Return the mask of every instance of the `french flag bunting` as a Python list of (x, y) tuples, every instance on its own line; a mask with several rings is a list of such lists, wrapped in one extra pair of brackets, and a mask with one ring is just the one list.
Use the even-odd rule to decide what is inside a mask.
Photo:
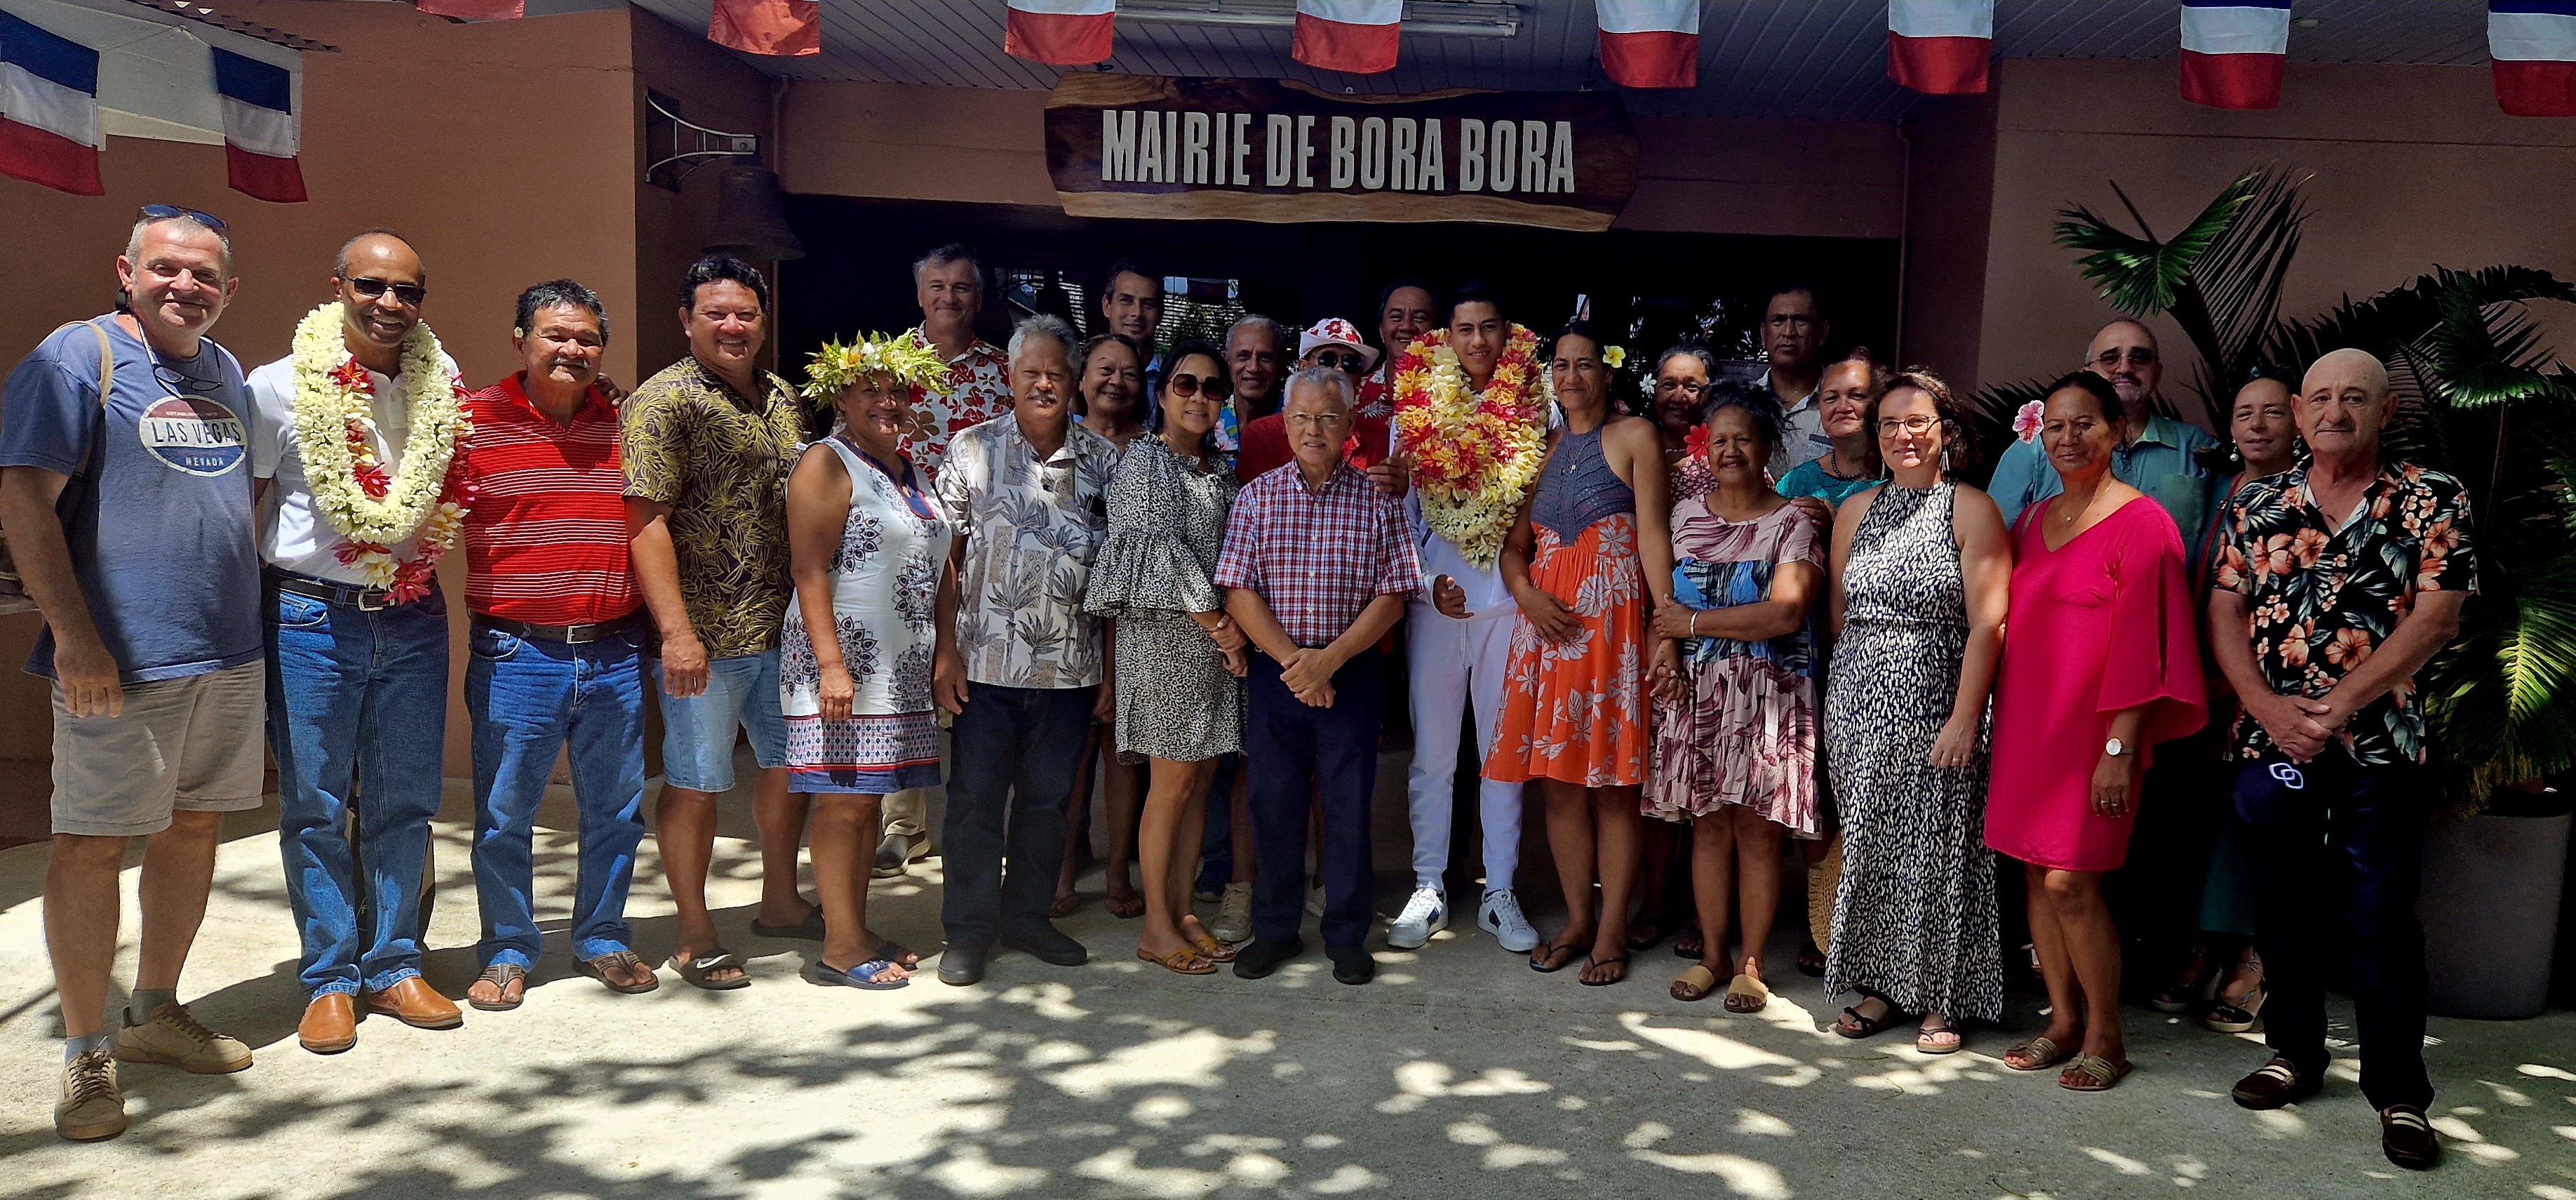
[(8, 12), (0, 10), (0, 173), (77, 195), (104, 195), (100, 172), (101, 123), (97, 99), (98, 51), (40, 28)]
[(294, 74), (284, 68), (219, 48), (211, 48), (216, 87), (222, 109), (230, 186), (255, 198), (282, 203), (304, 202), (307, 197), (297, 158), (300, 140), (297, 116), (293, 110)]
[(2291, 18), (2290, 0), (2183, 0), (2180, 17), (2180, 92), (2191, 103), (2226, 109), (2269, 109), (2279, 107)]
[(1700, 0), (1596, 0), (1600, 61), (1611, 82), (1624, 88), (1695, 88), (1701, 8)]
[(1381, 73), (1394, 67), (1398, 57), (1402, 0), (1297, 0), (1292, 53), (1294, 60), (1314, 68), (1357, 74)]
[(2495, 0), (2489, 5), (2488, 32), (2494, 91), (2502, 110), (2510, 116), (2576, 117), (2576, 0)]
[(1901, 86), (1920, 93), (1937, 95), (1980, 94), (1987, 91), (1993, 27), (1993, 0), (1889, 0), (1888, 76)]
[(820, 21), (818, 0), (713, 0), (707, 37), (719, 44), (750, 54), (778, 57), (815, 55), (820, 53)]
[(1088, 65), (1105, 61), (1112, 56), (1116, 0), (1008, 0), (1005, 51), (1010, 55), (1041, 64), (1059, 66)]
[(421, 13), (466, 21), (480, 21), (521, 19), (524, 15), (524, 0), (416, 0), (416, 7)]

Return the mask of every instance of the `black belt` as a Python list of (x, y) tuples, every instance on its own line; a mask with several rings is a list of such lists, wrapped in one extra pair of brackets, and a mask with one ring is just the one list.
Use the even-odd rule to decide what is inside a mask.
[(599, 623), (567, 625), (548, 625), (523, 622), (475, 613), (470, 620), (475, 629), (489, 629), (516, 637), (576, 645), (598, 642), (627, 631), (637, 623), (634, 614)]
[(363, 611), (379, 611), (397, 606), (386, 589), (336, 583), (273, 570), (266, 572), (266, 580), (280, 591), (322, 600), (330, 603), (353, 606)]

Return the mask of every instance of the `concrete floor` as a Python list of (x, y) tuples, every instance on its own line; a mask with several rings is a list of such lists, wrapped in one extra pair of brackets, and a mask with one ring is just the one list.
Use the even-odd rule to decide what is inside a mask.
[[(809, 944), (755, 939), (746, 928), (759, 885), (746, 814), (730, 812), (711, 890), (732, 947), (753, 957), (754, 987), (724, 995), (692, 991), (667, 970), (659, 993), (621, 998), (572, 973), (558, 932), (524, 1008), (432, 1034), (373, 1018), (349, 1054), (317, 1058), (292, 1041), (300, 1004), (271, 812), (237, 817), (185, 989), (201, 1019), (251, 1042), (260, 1058), (249, 1072), (210, 1079), (147, 1066), (124, 1070), (134, 1127), (111, 1144), (67, 1146), (50, 1133), (59, 1029), (40, 932), (42, 845), (0, 851), (0, 980), (0, 1137), (1, 1197), (96, 1197), (470, 1197), (755, 1200), (794, 1197), (1192, 1197), (1237, 1195), (1911, 1197), (2576, 1197), (2576, 1012), (2505, 1025), (2435, 1020), (2428, 1046), (2450, 1158), (2431, 1176), (2395, 1172), (2376, 1153), (2376, 1126), (2341, 1059), (2324, 1097), (2278, 1114), (2240, 1111), (2224, 1089), (2265, 1057), (2259, 1045), (2132, 1009), (2130, 1052), (2141, 1068), (2112, 1094), (2079, 1097), (1999, 1065), (2013, 1032), (1975, 1029), (1965, 1054), (1927, 1059), (1900, 1035), (1849, 1043), (1823, 1027), (1834, 1007), (1800, 976), (1754, 1018), (1665, 998), (1677, 962), (1664, 947), (1639, 956), (1631, 982), (1598, 990), (1532, 971), (1481, 934), (1447, 933), (1418, 954), (1382, 950), (1374, 986), (1340, 987), (1316, 952), (1268, 980), (1179, 979), (1133, 959), (1133, 927), (1091, 903), (1065, 924), (1096, 956), (1076, 970), (1000, 955), (983, 986), (958, 990), (926, 978), (892, 994), (817, 989), (796, 978)], [(459, 995), (474, 970), (468, 811), (454, 790), (437, 835), (441, 893), (426, 966), (435, 985)], [(875, 888), (877, 927), (920, 948), (939, 945), (937, 866)], [(571, 884), (571, 834), (559, 799), (540, 833), (542, 909), (557, 932)], [(647, 955), (668, 952), (672, 926), (649, 843), (632, 910)], [(1400, 902), (1401, 870), (1382, 873), (1382, 907)], [(1400, 815), (1381, 817), (1388, 832), (1401, 865)], [(2011, 1025), (2037, 1027), (2026, 996)]]

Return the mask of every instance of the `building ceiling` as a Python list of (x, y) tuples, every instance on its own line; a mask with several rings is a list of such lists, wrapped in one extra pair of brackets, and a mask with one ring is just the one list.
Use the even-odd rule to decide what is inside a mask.
[[(1705, 0), (1700, 51), (1700, 87), (1688, 93), (1631, 92), (1631, 110), (1658, 115), (1859, 121), (1903, 120), (1932, 102), (1889, 83), (1884, 74), (1886, 0)], [(1594, 63), (1596, 33), (1591, 0), (1520, 0), (1521, 30), (1511, 39), (1406, 34), (1398, 67), (1378, 76), (1352, 76), (1312, 70), (1291, 60), (1289, 30), (1120, 20), (1109, 70), (1130, 73), (1284, 78), (1361, 93), (1410, 93), (1456, 87), (1523, 90), (1571, 90), (1603, 84)], [(822, 53), (792, 60), (743, 56), (764, 72), (789, 78), (944, 86), (1049, 89), (1060, 72), (1003, 53), (1004, 0), (824, 0)], [(2288, 55), (2296, 62), (2463, 65), (2486, 61), (2484, 6), (2467, 0), (2299, 0)], [(2172, 59), (2178, 52), (2178, 6), (2174, 0), (1998, 0), (1995, 35), (1997, 54), (2009, 58)], [(710, 0), (633, 0), (686, 29), (705, 29)]]

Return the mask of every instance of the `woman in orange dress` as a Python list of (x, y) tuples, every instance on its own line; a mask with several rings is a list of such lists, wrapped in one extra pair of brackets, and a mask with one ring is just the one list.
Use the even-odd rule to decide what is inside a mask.
[(1653, 733), (1647, 675), (1658, 654), (1679, 670), (1677, 644), (1650, 642), (1646, 623), (1653, 605), (1670, 600), (1672, 557), (1668, 527), (1667, 477), (1656, 426), (1643, 418), (1610, 415), (1609, 376), (1600, 338), (1578, 321), (1558, 335), (1550, 373), (1565, 425), (1551, 432), (1549, 455), (1500, 555), (1500, 570), (1520, 609), (1510, 653), (1502, 712), (1484, 775), (1499, 782), (1541, 781), (1551, 850), (1569, 908), (1567, 923), (1530, 960), (1534, 970), (1558, 971), (1589, 948), (1579, 979), (1589, 987), (1617, 983), (1627, 975), (1629, 908), (1638, 870), (1642, 829), (1641, 795)]

